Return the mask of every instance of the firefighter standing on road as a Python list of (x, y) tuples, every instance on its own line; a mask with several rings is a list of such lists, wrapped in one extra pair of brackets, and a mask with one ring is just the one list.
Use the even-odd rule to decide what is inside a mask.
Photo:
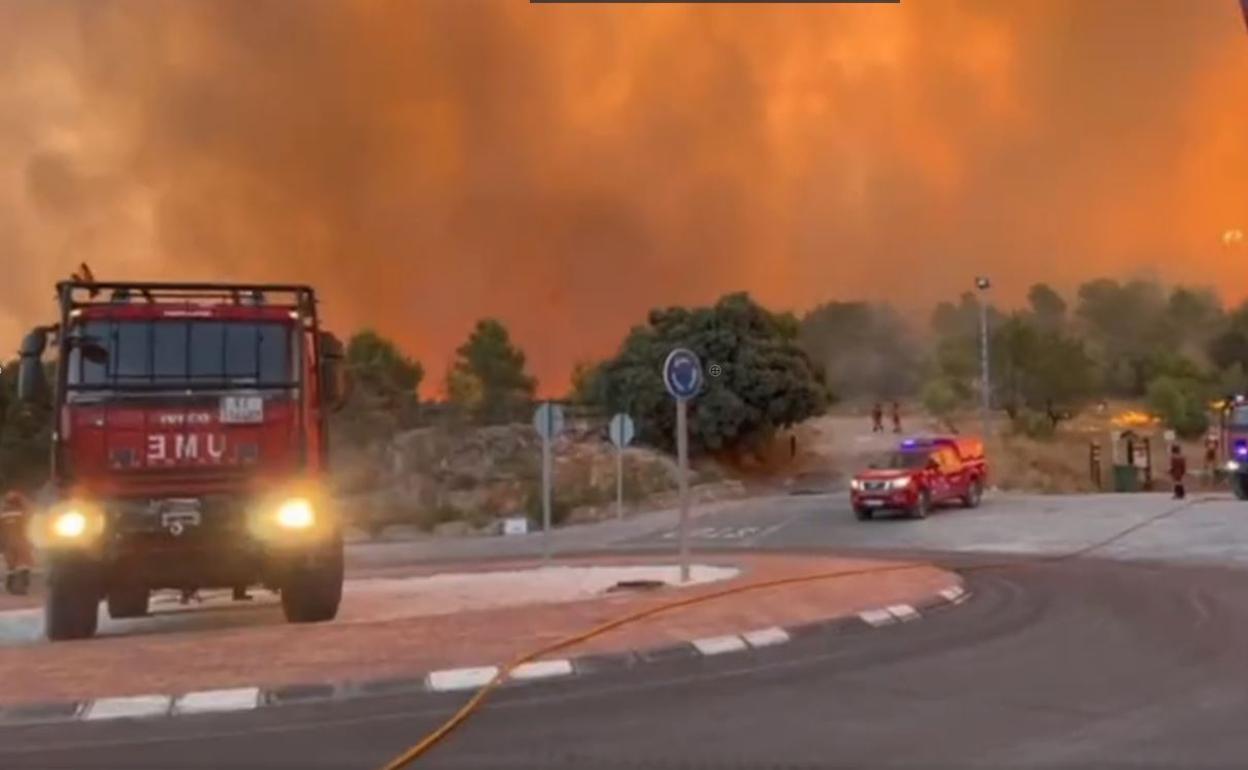
[(884, 432), (883, 417), (884, 413), (882, 403), (876, 402), (872, 409), (871, 415), (873, 423), (872, 428), (872, 433), (880, 432)]
[(892, 412), (893, 432), (898, 434), (902, 432), (900, 407), (899, 402), (895, 401), (892, 404)]
[(1174, 497), (1182, 500), (1185, 496), (1184, 478), (1187, 470), (1186, 461), (1180, 446), (1176, 443), (1171, 448), (1170, 471), (1170, 475), (1174, 485)]
[(19, 492), (11, 491), (6, 493), (0, 505), (0, 544), (6, 563), (5, 587), (10, 594), (26, 594), (29, 590), (33, 561), (33, 549), (29, 539), (28, 528), (31, 506), (28, 500)]

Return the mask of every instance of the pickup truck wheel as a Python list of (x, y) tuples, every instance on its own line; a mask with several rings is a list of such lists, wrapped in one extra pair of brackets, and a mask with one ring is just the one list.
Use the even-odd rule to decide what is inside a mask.
[(312, 563), (300, 564), (290, 571), (281, 588), (281, 602), (286, 621), (293, 623), (311, 623), (332, 620), (337, 614), (342, 594), (344, 570), (342, 541), (338, 540), (328, 551)]
[(127, 586), (115, 587), (109, 590), (107, 596), (107, 605), (110, 617), (114, 619), (136, 618), (146, 616), (149, 610), (149, 590), (143, 586)]
[(54, 562), (48, 572), (48, 589), (45, 601), (45, 635), (51, 641), (90, 638), (97, 631), (100, 594), (98, 571), (92, 564), (79, 561)]
[(855, 506), (854, 511), (856, 518), (861, 521), (867, 521), (872, 519), (873, 514), (871, 509), (861, 506)]
[(982, 499), (983, 490), (981, 481), (975, 479), (971, 484), (966, 495), (963, 498), (963, 506), (966, 508), (977, 508)]
[(922, 490), (919, 494), (917, 502), (911, 508), (909, 512), (911, 518), (916, 519), (925, 519), (930, 511), (931, 505), (930, 493), (926, 490)]

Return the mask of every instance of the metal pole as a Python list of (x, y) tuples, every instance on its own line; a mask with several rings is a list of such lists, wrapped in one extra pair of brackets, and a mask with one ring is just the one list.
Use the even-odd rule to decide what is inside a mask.
[(983, 440), (987, 442), (990, 432), (990, 413), (991, 393), (990, 386), (988, 321), (987, 306), (984, 291), (980, 292), (980, 331), (981, 363), (981, 412)]
[(617, 516), (617, 520), (622, 520), (623, 516), (623, 446), (617, 446), (617, 498), (616, 502)]
[(686, 401), (678, 398), (677, 405), (676, 436), (679, 471), (680, 511), (679, 528), (680, 580), (682, 584), (690, 581), (688, 534), (689, 502), (688, 473), (688, 451), (686, 409)]
[(551, 440), (550, 436), (553, 431), (553, 408), (548, 404), (544, 415), (545, 421), (545, 429), (542, 444), (542, 495), (543, 517), (543, 562), (549, 562), (551, 555), (550, 533), (551, 521), (551, 481), (552, 471)]

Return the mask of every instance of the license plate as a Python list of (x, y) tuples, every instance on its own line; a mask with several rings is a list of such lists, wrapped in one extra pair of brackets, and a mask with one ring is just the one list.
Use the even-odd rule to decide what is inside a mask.
[(263, 422), (264, 407), (263, 398), (259, 396), (222, 396), (220, 404), (220, 422), (226, 424), (251, 424)]
[(187, 528), (199, 526), (201, 522), (200, 504), (198, 499), (180, 499), (163, 500), (160, 506), (160, 521), (161, 527), (176, 535), (182, 534)]
[(862, 504), (868, 507), (879, 507), (883, 506), (885, 501), (876, 499), (867, 499), (862, 501)]

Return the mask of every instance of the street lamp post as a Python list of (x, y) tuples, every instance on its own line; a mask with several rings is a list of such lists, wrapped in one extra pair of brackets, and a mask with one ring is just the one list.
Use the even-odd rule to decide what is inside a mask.
[(974, 280), (979, 293), (980, 321), (981, 384), (981, 412), (983, 440), (987, 441), (990, 433), (991, 387), (990, 383), (987, 293), (991, 286), (990, 280), (986, 277), (980, 276)]

